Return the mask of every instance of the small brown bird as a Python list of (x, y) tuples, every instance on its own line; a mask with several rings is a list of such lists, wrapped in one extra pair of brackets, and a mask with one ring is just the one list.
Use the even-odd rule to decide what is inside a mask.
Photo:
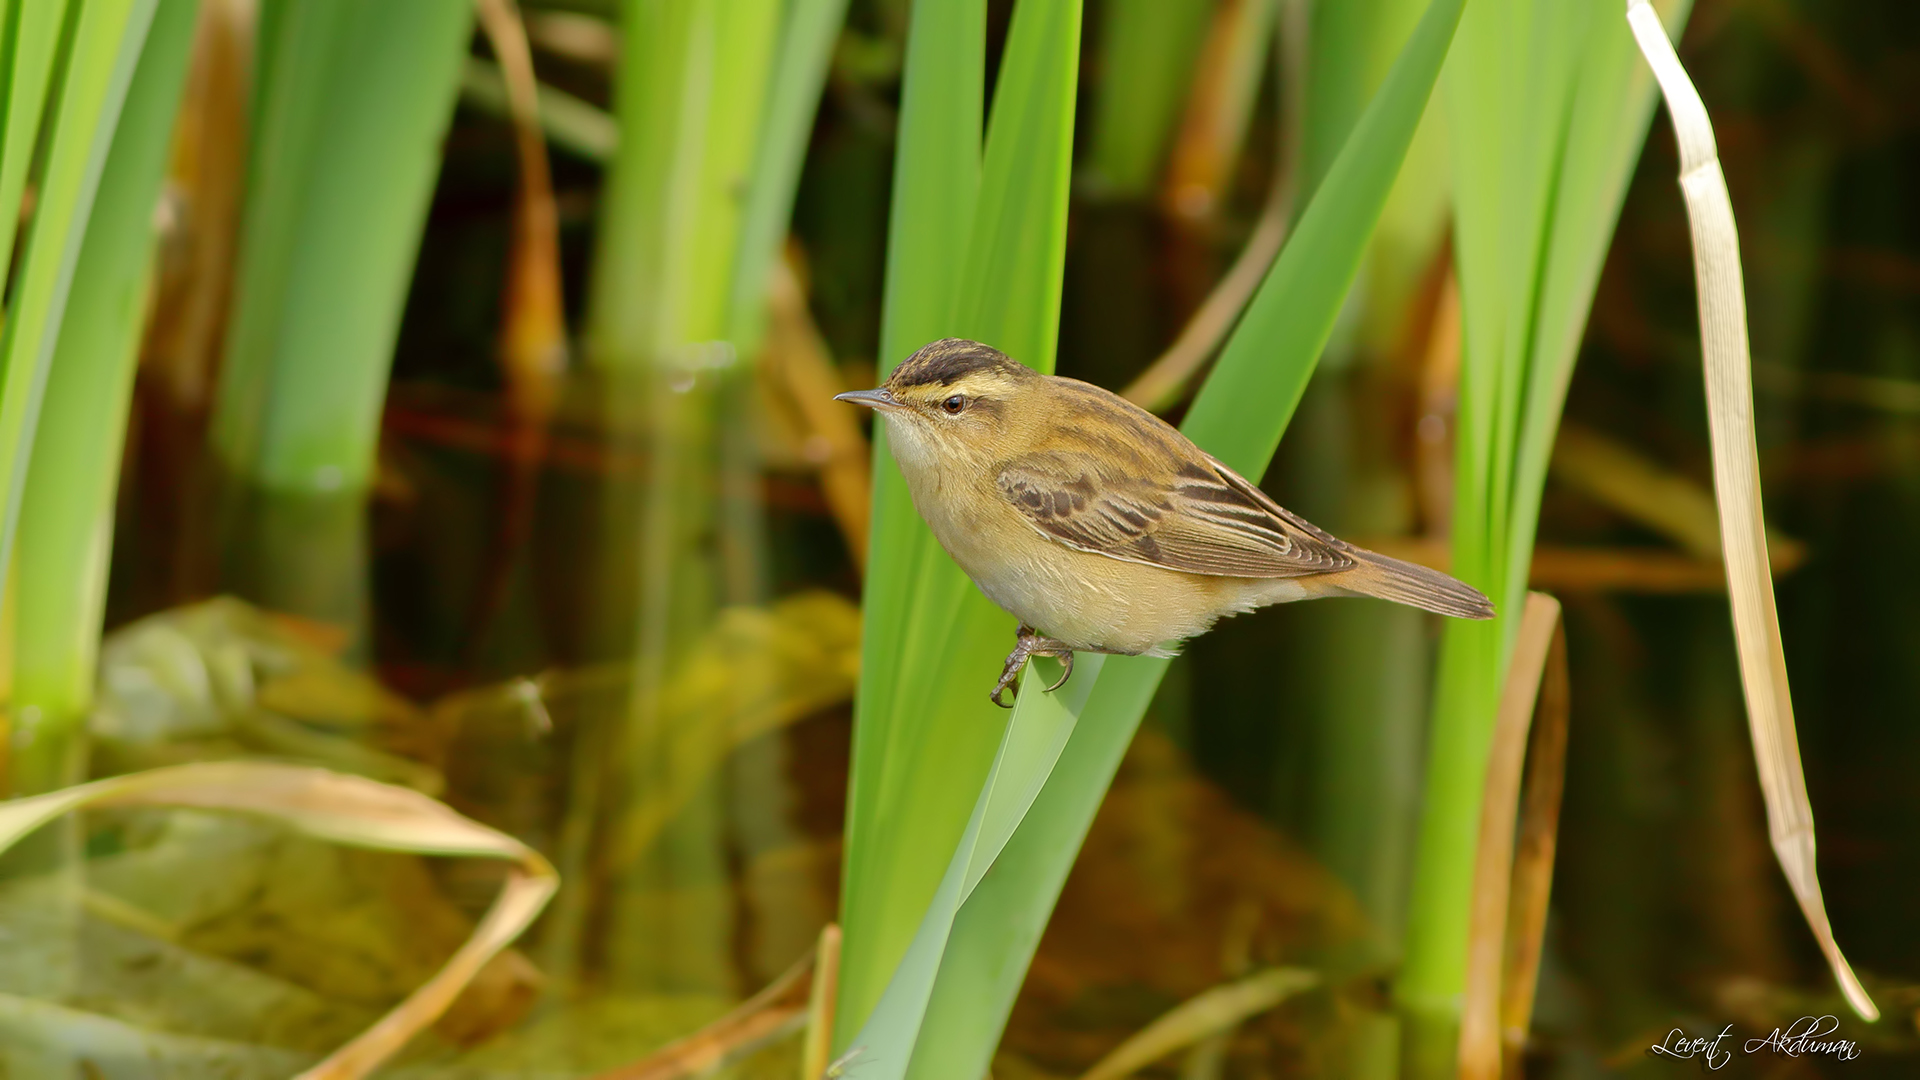
[(1323, 596), (1372, 596), (1455, 617), (1486, 620), (1495, 614), (1485, 595), (1445, 574), (1348, 545), (1279, 506), (1253, 484), (1197, 447), (1176, 429), (1117, 395), (1078, 380), (1039, 374), (978, 341), (946, 339), (925, 346), (895, 369), (880, 389), (838, 394), (836, 398), (874, 408), (888, 421), (890, 444), (916, 507), (943, 547), (988, 597), (1020, 620), (1017, 642), (991, 695), (996, 705), (1031, 655), (1054, 656), (1067, 666), (1054, 691), (1071, 675), (1073, 651), (1164, 656), (1223, 617), (1276, 603)]

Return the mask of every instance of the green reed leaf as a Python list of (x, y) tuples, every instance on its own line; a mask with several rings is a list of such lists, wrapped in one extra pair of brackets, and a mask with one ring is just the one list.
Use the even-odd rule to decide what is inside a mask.
[[(84, 0), (76, 10), (61, 83), (53, 101), (33, 219), (0, 334), (0, 567), (9, 564), (46, 377), (71, 293), (87, 222), (99, 187), (113, 135), (155, 6), (155, 0)], [(50, 39), (28, 37), (44, 33), (33, 3), (17, 14), (15, 46), (50, 48)], [(31, 124), (16, 125), (9, 106), (7, 137), (33, 138)], [(26, 70), (39, 59), (15, 56), (12, 61), (25, 82), (33, 81)], [(0, 205), (0, 216), (13, 216), (13, 204)], [(10, 168), (19, 161), (9, 157), (0, 168)]]
[[(926, 1007), (884, 1011), (848, 1045), (866, 1045), (887, 1076), (903, 1075), (902, 1047), (912, 1046), (911, 1076), (971, 1077), (983, 1074), (1038, 940), (1081, 842), (1168, 662), (1153, 658), (1109, 657), (1098, 671), (1082, 659), (1071, 697), (1025, 694), (1013, 715), (1007, 747), (1022, 739), (1038, 749), (1016, 766), (1003, 748), (978, 795), (917, 937), (894, 979), (903, 997), (919, 995), (928, 964), (939, 965)], [(1188, 420), (1185, 431), (1234, 467), (1258, 475), (1264, 468), (1330, 332), (1436, 79), (1461, 8), (1461, 0), (1435, 0), (1332, 170), (1322, 196), (1307, 208), (1298, 231), (1266, 279)], [(1000, 849), (993, 821), (1014, 818), (1024, 797), (1017, 776), (1047, 777)], [(1070, 731), (1055, 761), (1042, 732)], [(910, 1043), (892, 1028), (911, 1017)], [(1064, 704), (1067, 717), (1044, 715)]]
[[(1416, 1017), (1411, 1058), (1418, 1075), (1450, 1074), (1459, 996), (1462, 992), (1481, 792), (1497, 703), (1525, 591), (1546, 468), (1586, 314), (1627, 183), (1650, 121), (1653, 88), (1623, 22), (1593, 5), (1536, 5), (1515, 0), (1485, 0), (1466, 16), (1449, 80), (1455, 172), (1456, 247), (1464, 326), (1453, 516), (1453, 573), (1491, 595), (1501, 617), (1482, 623), (1449, 622), (1443, 640), (1400, 997)], [(1675, 25), (1684, 20), (1685, 0), (1668, 8)]]
[(1194, 64), (1214, 5), (1194, 0), (1112, 0), (1106, 5), (1099, 47), (1099, 80), (1087, 168), (1090, 180), (1104, 194), (1137, 198), (1150, 194), (1190, 89)]
[[(986, 14), (978, 0), (920, 0), (909, 39), (883, 342), (892, 363), (931, 339), (956, 335), (986, 340), (1041, 371), (1052, 369), (1063, 267), (1079, 38), (1079, 4), (1024, 0), (1014, 10), (984, 153), (978, 149)], [(956, 877), (949, 871), (999, 749), (1006, 720), (985, 698), (1015, 625), (1011, 618), (984, 598), (938, 546), (916, 515), (890, 458), (876, 453), (876, 510), (866, 598), (867, 620), (849, 807), (843, 914), (846, 934), (835, 1042), (842, 1049), (873, 1011), (946, 878), (964, 887), (966, 859)], [(919, 964), (914, 971), (930, 984), (932, 971)]]
[(441, 140), (452, 113), (473, 12), (466, 0), (269, 0), (262, 8), (255, 132), (232, 318), (210, 434), (215, 453), (230, 473), (263, 490), (320, 495), (363, 490), (370, 481), (380, 413), (400, 317), (439, 162)]
[(198, 0), (159, 0), (118, 120), (78, 254), (73, 285), (52, 358), (24, 491), (18, 535), (19, 585), (15, 618), (33, 631), (14, 640), (14, 737), (21, 748), (14, 766), (14, 790), (42, 791), (79, 778), (63, 775), (63, 755), (91, 700), (105, 602), (116, 490), (138, 346), (147, 310), (155, 236), (153, 224), (189, 55)]

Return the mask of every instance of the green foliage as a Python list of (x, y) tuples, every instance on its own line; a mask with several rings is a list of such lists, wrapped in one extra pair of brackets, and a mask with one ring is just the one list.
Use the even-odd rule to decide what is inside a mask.
[(813, 127), (813, 120), (846, 11), (847, 0), (789, 0), (777, 46), (742, 218), (728, 311), (728, 336), (745, 355), (756, 351), (765, 314), (768, 274), (786, 234), (797, 186)]
[(1192, 70), (1214, 6), (1201, 0), (1113, 0), (1105, 5), (1101, 27), (1099, 83), (1088, 161), (1089, 177), (1102, 193), (1135, 198), (1150, 194), (1191, 84)]
[(9, 208), (0, 215), (0, 258), (11, 259), (20, 217), (12, 209), (20, 205), (42, 120), (55, 60), (59, 53), (60, 33), (69, 8), (69, 0), (5, 0), (0, 5), (0, 76), (5, 88), (5, 110), (0, 115), (0, 207)]
[[(680, 932), (668, 939), (657, 933), (658, 909), (645, 895), (660, 882), (710, 881), (725, 874), (727, 811), (720, 788), (704, 786), (669, 832), (643, 825), (648, 798), (685, 783), (670, 761), (648, 754), (671, 718), (671, 690), (695, 658), (688, 647), (714, 634), (723, 605), (760, 605), (767, 591), (749, 372), (759, 350), (769, 273), (784, 241), (798, 177), (845, 5), (843, 0), (633, 0), (621, 6), (623, 50), (613, 98), (619, 137), (602, 195), (584, 348), (609, 436), (629, 445), (648, 464), (641, 485), (610, 484), (600, 495), (596, 594), (590, 602), (594, 653), (633, 659), (635, 678), (627, 709), (585, 760), (571, 794), (570, 827), (583, 839), (600, 817), (610, 855), (571, 845), (562, 870), (576, 885), (561, 894), (547, 944), (561, 969), (589, 957), (611, 978), (641, 984), (662, 980), (722, 978), (734, 939), (730, 911), (708, 904), (679, 916)], [(580, 943), (589, 903), (607, 904), (604, 932), (618, 945), (600, 955)], [(728, 750), (723, 724), (700, 725), (689, 735), (717, 759)], [(586, 859), (604, 857), (612, 887), (593, 891)], [(776, 803), (782, 793), (766, 789), (746, 796)]]
[[(1485, 766), (1500, 690), (1525, 592), (1546, 469), (1585, 317), (1630, 173), (1649, 123), (1653, 87), (1622, 19), (1603, 7), (1481, 0), (1464, 21), (1449, 81), (1455, 172), (1456, 240), (1464, 325), (1453, 521), (1453, 573), (1491, 595), (1501, 617), (1485, 623), (1450, 622), (1444, 637), (1401, 997), (1417, 1014), (1437, 1017), (1442, 1030), (1452, 1022), (1463, 985), (1471, 883)], [(1434, 1070), (1450, 1067), (1451, 1036), (1443, 1032), (1420, 1040)], [(1684, 16), (1684, 4), (1668, 11), (1675, 24)]]
[[(40, 129), (40, 103), (47, 99), (46, 80), (57, 56), (65, 70), (51, 104), (33, 218), (15, 281), (11, 284), (0, 343), (0, 566), (9, 565), (41, 397), (73, 283), (87, 218), (96, 195), (117, 120), (154, 8), (154, 0), (88, 0), (71, 9), (26, 0), (17, 11), (1, 11), (12, 34), (12, 52), (4, 57), (9, 91), (4, 144), (0, 144), (0, 195), (18, 199)], [(9, 249), (17, 201), (5, 201), (0, 208)], [(63, 13), (73, 21), (64, 56), (54, 47)]]
[[(1063, 264), (1080, 5), (1023, 1), (1016, 9), (983, 162), (980, 140), (985, 54), (985, 5), (978, 0), (918, 0), (910, 26), (890, 236), (882, 352), (890, 366), (930, 340), (953, 335), (983, 338), (1038, 370), (1051, 371)], [(1004, 717), (985, 698), (991, 675), (1012, 638), (1013, 620), (979, 594), (919, 521), (881, 437), (875, 439), (875, 509), (865, 596), (866, 622), (849, 802), (842, 906), (845, 935), (835, 1046), (843, 1048), (866, 1021), (913, 935), (959, 842), (1004, 726)], [(988, 272), (1022, 283), (1024, 288), (989, 288)]]
[[(1086, 656), (1061, 694), (1023, 693), (995, 753), (991, 707), (964, 691), (977, 680), (983, 693), (1013, 621), (988, 607), (915, 520), (890, 461), (879, 460), (868, 621), (850, 803), (844, 913), (849, 942), (836, 1047), (860, 1046), (887, 1075), (975, 1077), (983, 1072), (1061, 884), (1166, 663), (1148, 658)], [(1441, 66), (1460, 8), (1459, 0), (1435, 0), (1264, 284), (1188, 417), (1186, 432), (1234, 468), (1257, 476), (1271, 456), (1329, 334)], [(986, 320), (937, 322), (941, 254), (918, 229), (933, 221), (951, 228), (963, 186), (932, 174), (937, 152), (960, 158), (967, 136), (931, 126), (960, 109), (929, 91), (924, 81), (959, 82), (957, 50), (932, 51), (930, 40), (955, 41), (979, 7), (921, 0), (909, 49), (889, 279), (890, 326), (911, 303), (918, 339), (886, 341), (895, 358), (946, 326), (994, 328)], [(1023, 102), (1026, 115), (1047, 114), (1057, 103), (1008, 93), (1028, 71), (1019, 33), (1043, 25), (1029, 0), (1018, 9), (996, 104), (974, 237), (991, 236), (1011, 195), (997, 198), (995, 144), (1002, 116)], [(1036, 123), (1026, 163), (1062, 151)], [(1029, 291), (995, 290), (1004, 303), (1042, 304)], [(1070, 65), (1071, 47), (1055, 37), (1051, 54)], [(968, 272), (992, 263), (972, 249)], [(972, 333), (1003, 347), (1021, 339)], [(872, 1007), (879, 979), (891, 973), (884, 996)]]
[(1355, 0), (1347, 3), (1311, 5), (1311, 24), (1305, 77), (1302, 142), (1303, 191), (1312, 193), (1345, 144), (1345, 140), (1398, 55), (1397, 45), (1410, 33), (1424, 8), (1415, 0)]
[(673, 351), (687, 344), (728, 339), (744, 354), (756, 343), (768, 268), (781, 243), (831, 49), (845, 11), (845, 0), (669, 0), (659, 3), (633, 1), (624, 10), (626, 48), (614, 98), (621, 134), (604, 200), (588, 322), (589, 360), (611, 370), (678, 362)]
[[(192, 37), (197, 0), (159, 0), (117, 122), (91, 213), (86, 217), (71, 290), (53, 354), (24, 492), (16, 552), (20, 569), (16, 619), (33, 630), (15, 638), (13, 710), (30, 751), (16, 769), (16, 787), (37, 791), (70, 780), (46, 754), (55, 753), (90, 702), (105, 598), (116, 486), (138, 344), (146, 312), (154, 240), (153, 221)], [(136, 48), (139, 36), (127, 27), (123, 48)]]
[(450, 118), (473, 14), (466, 0), (267, 0), (261, 11), (253, 147), (233, 310), (211, 432), (215, 453), (229, 473), (260, 489), (303, 496), (364, 491), (371, 478), (380, 412), (398, 324), (439, 161), (439, 145)]

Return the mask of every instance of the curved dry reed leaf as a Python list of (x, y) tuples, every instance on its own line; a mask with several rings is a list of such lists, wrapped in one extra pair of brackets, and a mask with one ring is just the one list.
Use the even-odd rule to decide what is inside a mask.
[(411, 790), (322, 769), (257, 762), (229, 761), (191, 764), (114, 777), (0, 805), (0, 852), (35, 829), (73, 810), (121, 806), (186, 807), (260, 814), (319, 838), (353, 846), (419, 854), (499, 858), (516, 864), (498, 898), (470, 937), (441, 970), (360, 1036), (299, 1076), (296, 1080), (356, 1080), (370, 1073), (446, 1010), (487, 961), (525, 930), (557, 888), (557, 874), (541, 855), (512, 837), (460, 815), (445, 804)]
[(771, 983), (715, 1021), (641, 1059), (598, 1074), (592, 1080), (680, 1080), (709, 1075), (746, 1054), (804, 1028), (810, 1011), (798, 991), (813, 984), (812, 974), (822, 953), (817, 949), (801, 957)]
[(1121, 392), (1122, 396), (1148, 410), (1164, 410), (1178, 401), (1196, 375), (1228, 335), (1284, 244), (1293, 210), (1294, 196), (1293, 171), (1282, 172), (1250, 237), (1232, 265), (1188, 321), (1175, 341)]
[(1628, 0), (1627, 20), (1667, 102), (1680, 152), (1681, 180), (1692, 234), (1709, 412), (1714, 481), (1742, 681), (1772, 845), (1800, 907), (1849, 1003), (1862, 1018), (1873, 1021), (1880, 1015), (1834, 940), (1818, 882), (1812, 814), (1801, 765), (1771, 579), (1761, 501), (1743, 282), (1734, 217), (1708, 114), (1655, 13), (1645, 0)]
[(1559, 601), (1543, 593), (1531, 592), (1527, 597), (1500, 703), (1485, 782), (1476, 858), (1466, 984), (1458, 1050), (1460, 1080), (1498, 1080), (1502, 1072), (1501, 1017), (1514, 860), (1516, 819), (1531, 728), (1561, 613)]
[(1170, 1010), (1131, 1037), (1088, 1070), (1080, 1080), (1118, 1080), (1170, 1054), (1273, 1007), (1294, 994), (1319, 984), (1318, 973), (1300, 968), (1274, 968), (1209, 989)]
[(821, 931), (816, 949), (813, 979), (809, 996), (807, 1025), (802, 1049), (800, 1077), (804, 1080), (814, 1080), (824, 1074), (827, 1068), (837, 987), (842, 933), (838, 924), (828, 923)]

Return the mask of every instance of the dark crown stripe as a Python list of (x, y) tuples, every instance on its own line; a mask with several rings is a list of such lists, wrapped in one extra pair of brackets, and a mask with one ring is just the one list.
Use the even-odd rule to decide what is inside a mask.
[(937, 341), (923, 347), (898, 366), (889, 381), (895, 386), (906, 387), (937, 384), (947, 387), (970, 373), (989, 370), (1004, 371), (1011, 369), (1025, 370), (1001, 353), (984, 344), (964, 339), (953, 338)]

